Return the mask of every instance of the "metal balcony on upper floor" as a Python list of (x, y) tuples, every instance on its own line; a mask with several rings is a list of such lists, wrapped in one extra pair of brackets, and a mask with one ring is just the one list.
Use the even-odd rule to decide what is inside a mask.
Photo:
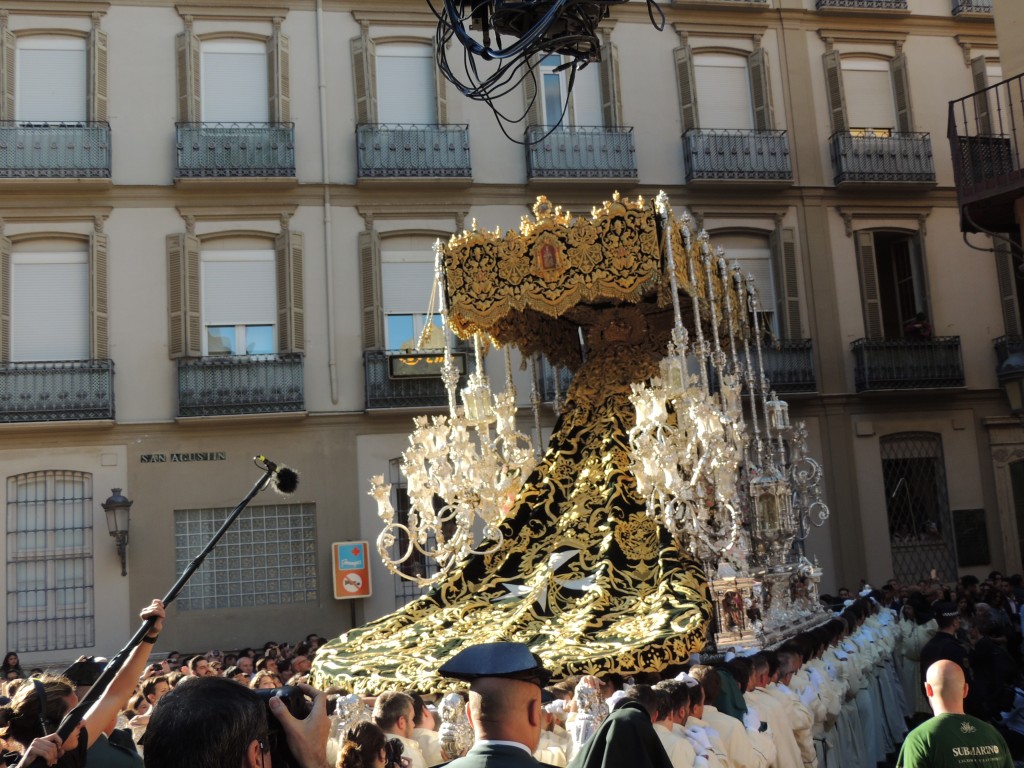
[(91, 360), (0, 363), (0, 423), (110, 419), (114, 418), (113, 362), (108, 359)]
[(180, 179), (225, 178), (293, 178), (296, 174), (293, 123), (204, 123), (176, 123), (176, 177)]
[[(444, 350), (429, 350), (413, 352), (378, 350), (366, 350), (364, 354), (365, 400), (367, 409), (434, 407), (448, 407), (447, 391), (441, 377), (441, 368), (444, 358)], [(468, 356), (466, 352), (452, 352), (452, 360), (460, 374), (458, 388), (466, 385)]]
[(963, 387), (965, 383), (960, 341), (960, 336), (925, 339), (859, 339), (851, 344), (855, 362), (855, 383), (857, 392), (876, 390), (953, 388)]
[(811, 339), (784, 339), (765, 346), (762, 351), (762, 356), (765, 374), (768, 380), (770, 389), (780, 394), (812, 393), (817, 391), (817, 387), (813, 354), (813, 344)]
[(897, 10), (904, 11), (908, 10), (908, 5), (907, 0), (817, 0), (816, 6), (817, 10), (830, 9), (876, 10)]
[(178, 417), (281, 413), (305, 411), (302, 354), (218, 356), (178, 360)]
[(722, 129), (693, 129), (683, 135), (686, 183), (705, 181), (743, 181), (792, 182), (792, 171), (786, 130), (765, 131)]
[(929, 133), (898, 133), (887, 130), (856, 129), (836, 132), (830, 139), (831, 155), (834, 173), (834, 182), (837, 186), (849, 183), (885, 183), (931, 185), (936, 181)]
[(428, 125), (362, 124), (357, 126), (358, 175), (360, 179), (455, 179), (472, 180), (468, 125)]
[(636, 181), (638, 176), (632, 127), (611, 128), (583, 126), (561, 126), (553, 130), (548, 126), (532, 126), (527, 129), (526, 138), (527, 176), (529, 180), (577, 179)]
[(992, 14), (992, 0), (952, 0), (952, 15), (973, 14)]
[(540, 357), (536, 367), (536, 379), (537, 393), (541, 403), (547, 404), (564, 403), (568, 389), (573, 379), (573, 372), (564, 366), (553, 366), (545, 357)]
[(0, 178), (97, 179), (109, 179), (111, 174), (110, 126), (107, 122), (56, 123), (25, 123), (14, 121), (2, 121), (0, 125)]

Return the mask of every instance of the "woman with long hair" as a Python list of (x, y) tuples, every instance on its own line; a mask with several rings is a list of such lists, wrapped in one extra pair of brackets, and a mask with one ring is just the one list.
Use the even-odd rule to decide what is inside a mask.
[(362, 721), (346, 731), (345, 739), (340, 752), (336, 768), (385, 768), (387, 761), (386, 737), (381, 728), (371, 721)]
[(0, 679), (4, 680), (15, 679), (22, 679), (26, 677), (20, 665), (18, 654), (12, 651), (8, 651), (0, 668)]

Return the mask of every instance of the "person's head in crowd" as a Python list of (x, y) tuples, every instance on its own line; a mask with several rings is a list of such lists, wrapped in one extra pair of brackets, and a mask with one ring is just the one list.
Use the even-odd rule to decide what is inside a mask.
[(750, 657), (750, 661), (752, 669), (751, 682), (753, 689), (766, 687), (771, 681), (771, 668), (767, 654), (763, 650)]
[(268, 656), (263, 656), (256, 661), (255, 669), (258, 672), (266, 670), (276, 673), (278, 672), (278, 664), (276, 659)]
[(840, 587), (837, 592), (837, 596), (839, 599), (844, 601), (850, 599), (850, 590), (846, 587)]
[(386, 764), (386, 736), (379, 726), (369, 721), (363, 721), (358, 723), (353, 727), (346, 730), (338, 759), (337, 768), (384, 768)]
[(223, 662), (223, 652), (219, 650), (209, 650), (205, 655), (208, 661), (213, 662)]
[(689, 692), (684, 682), (676, 680), (663, 680), (653, 687), (666, 697), (666, 707), (662, 711), (659, 721), (666, 721), (683, 726), (689, 717), (690, 703)]
[(17, 653), (10, 651), (5, 655), (2, 667), (2, 671), (6, 677), (11, 672), (17, 673), (19, 677), (22, 676), (20, 661)]
[(713, 667), (706, 665), (697, 665), (692, 668), (689, 674), (696, 679), (704, 691), (704, 700), (706, 704), (713, 704), (718, 699), (721, 694), (721, 680), (718, 671)]
[(662, 718), (662, 713), (668, 708), (668, 696), (664, 692), (646, 684), (640, 684), (629, 687), (626, 691), (625, 697), (619, 701), (615, 707), (619, 707), (629, 700), (641, 705), (651, 718), (652, 723), (658, 723)]
[(752, 691), (755, 686), (753, 668), (753, 664), (749, 658), (741, 657), (735, 657), (724, 664), (731, 675), (736, 682), (739, 688), (741, 693)]
[(273, 689), (281, 687), (282, 683), (277, 674), (268, 670), (263, 670), (255, 674), (248, 686), (253, 689)]
[(249, 677), (237, 666), (231, 666), (224, 670), (223, 677), (239, 682), (245, 685), (249, 685)]
[(255, 671), (254, 663), (252, 657), (244, 653), (241, 653), (237, 661), (237, 666), (247, 675), (251, 676)]
[(372, 717), (374, 722), (387, 734), (397, 735), (409, 739), (413, 738), (414, 722), (414, 710), (413, 699), (407, 694), (397, 691), (386, 691), (377, 697), (374, 705)]
[(166, 657), (166, 660), (172, 670), (178, 670), (182, 665), (182, 660), (181, 653), (175, 650), (169, 652)]
[(292, 657), (289, 665), (289, 669), (292, 674), (305, 675), (309, 673), (312, 666), (311, 662), (307, 656), (303, 654), (299, 654)]
[(130, 698), (127, 706), (121, 713), (128, 719), (147, 714), (151, 709), (151, 705), (143, 694), (139, 693), (134, 695)]
[(280, 650), (278, 645), (274, 641), (269, 641), (264, 644), (263, 652), (263, 656), (272, 659), (277, 659), (280, 655)]
[(34, 739), (55, 731), (66, 713), (78, 703), (74, 684), (65, 677), (45, 675), (38, 679), (38, 685), (42, 687), (45, 701), (45, 708), (37, 694), (35, 684), (30, 681), (20, 686), (10, 702), (0, 707), (0, 736), (9, 746), (17, 751), (23, 751)]
[(182, 669), (185, 674), (189, 676), (202, 677), (212, 676), (213, 673), (207, 660), (203, 655), (196, 655), (188, 659)]
[(150, 705), (154, 705), (165, 695), (170, 691), (170, 686), (167, 677), (163, 675), (159, 675), (148, 679), (142, 687), (142, 694)]
[(408, 694), (413, 702), (413, 716), (414, 728), (423, 728), (429, 730), (435, 730), (435, 723), (433, 715), (426, 706), (422, 697), (419, 693), (410, 691)]
[(615, 673), (606, 673), (599, 678), (601, 683), (601, 694), (604, 699), (608, 699), (618, 691), (622, 689), (623, 681), (622, 675)]
[(172, 671), (166, 675), (168, 683), (171, 689), (175, 688), (181, 680), (188, 678), (182, 671)]
[(944, 602), (938, 602), (932, 606), (937, 623), (939, 631), (946, 632), (953, 635), (960, 628), (961, 620), (960, 614), (957, 606), (952, 603)]
[(946, 714), (964, 714), (964, 700), (968, 693), (968, 689), (963, 670), (956, 662), (945, 660), (938, 660), (926, 669), (925, 692), (929, 704), (935, 715)]

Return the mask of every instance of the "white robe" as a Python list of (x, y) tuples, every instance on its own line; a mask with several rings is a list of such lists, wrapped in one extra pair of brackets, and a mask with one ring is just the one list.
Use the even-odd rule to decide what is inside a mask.
[(671, 723), (665, 721), (654, 724), (654, 729), (662, 743), (674, 768), (693, 768), (696, 758), (696, 754), (688, 741), (674, 733), (671, 729)]

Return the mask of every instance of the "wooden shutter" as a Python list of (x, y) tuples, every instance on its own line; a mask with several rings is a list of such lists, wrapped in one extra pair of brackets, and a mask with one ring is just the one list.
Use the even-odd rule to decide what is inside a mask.
[(1021, 324), (1019, 303), (1020, 299), (1017, 289), (1017, 269), (1019, 262), (1015, 257), (1009, 244), (1004, 240), (993, 238), (995, 254), (998, 285), (1000, 294), (1000, 304), (1003, 315), (1005, 334), (1011, 336), (1021, 336)]
[(825, 68), (827, 92), (833, 133), (847, 130), (846, 106), (842, 80), (841, 60), (838, 50), (824, 54), (823, 60)]
[(384, 345), (384, 330), (380, 254), (380, 241), (379, 234), (373, 231), (364, 231), (359, 233), (358, 239), (361, 292), (362, 327), (363, 345), (365, 349), (382, 349)]
[(988, 88), (988, 68), (985, 56), (978, 56), (971, 61), (971, 66), (975, 95), (973, 100), (975, 111), (977, 134), (987, 136), (993, 135), (990, 105)]
[(88, 57), (89, 67), (89, 107), (88, 112), (90, 120), (104, 122), (108, 121), (108, 49), (107, 34), (94, 26), (90, 32)]
[(11, 353), (11, 240), (7, 237), (0, 234), (0, 361), (5, 362), (10, 361)]
[(621, 92), (619, 75), (618, 50), (616, 45), (606, 40), (602, 48), (599, 74), (600, 78), (600, 86), (603, 126), (607, 128), (616, 128), (622, 125), (622, 115)]
[(799, 282), (799, 269), (794, 228), (776, 228), (769, 237), (773, 263), (773, 274), (775, 282), (775, 310), (781, 337), (785, 339), (802, 339), (803, 335), (800, 311)]
[(913, 122), (911, 110), (907, 62), (905, 54), (901, 54), (892, 59), (890, 65), (893, 83), (893, 91), (896, 110), (897, 124), (897, 130), (902, 133), (909, 133), (913, 131)]
[(304, 238), (302, 233), (285, 229), (275, 239), (276, 281), (277, 302), (278, 348), (280, 352), (304, 352), (304, 277), (303, 272)]
[(287, 36), (281, 33), (279, 26), (275, 26), (274, 32), (267, 42), (267, 67), (269, 82), (270, 107), (269, 114), (271, 122), (290, 122), (290, 77), (289, 40)]
[(436, 120), (438, 125), (448, 125), (447, 106), (447, 99), (446, 95), (447, 81), (443, 74), (438, 70), (436, 66), (432, 66), (436, 95)]
[(754, 128), (759, 131), (767, 131), (772, 129), (774, 125), (770, 85), (768, 74), (767, 56), (764, 49), (758, 49), (747, 56), (750, 85), (751, 104), (754, 117)]
[(356, 106), (356, 118), (357, 124), (372, 124), (377, 122), (377, 100), (375, 48), (375, 43), (365, 35), (351, 39), (351, 48)]
[(199, 122), (201, 113), (201, 100), (200, 43), (199, 38), (190, 31), (176, 35), (176, 65), (178, 101), (178, 122)]
[(90, 332), (90, 358), (95, 359), (109, 359), (108, 269), (108, 238), (106, 234), (93, 232), (89, 237), (89, 285), (90, 295), (89, 300)]
[(857, 232), (855, 238), (858, 268), (860, 277), (862, 305), (866, 339), (883, 339), (884, 335), (880, 292), (873, 233), (869, 232)]
[(17, 43), (15, 34), (5, 27), (0, 32), (0, 82), (0, 88), (3, 92), (0, 96), (0, 120), (15, 120), (15, 102), (16, 74), (15, 70)]
[(169, 357), (201, 357), (202, 330), (200, 311), (200, 240), (194, 234), (182, 233), (167, 236), (168, 274), (169, 342)]
[(697, 102), (697, 93), (692, 53), (689, 45), (683, 45), (673, 50), (677, 79), (682, 127), (684, 133), (699, 126), (699, 118)]
[(525, 110), (525, 123), (526, 127), (543, 125), (543, 95), (539, 87), (541, 75), (539, 71), (541, 58), (532, 56), (529, 63), (528, 70), (523, 79), (523, 87)]

